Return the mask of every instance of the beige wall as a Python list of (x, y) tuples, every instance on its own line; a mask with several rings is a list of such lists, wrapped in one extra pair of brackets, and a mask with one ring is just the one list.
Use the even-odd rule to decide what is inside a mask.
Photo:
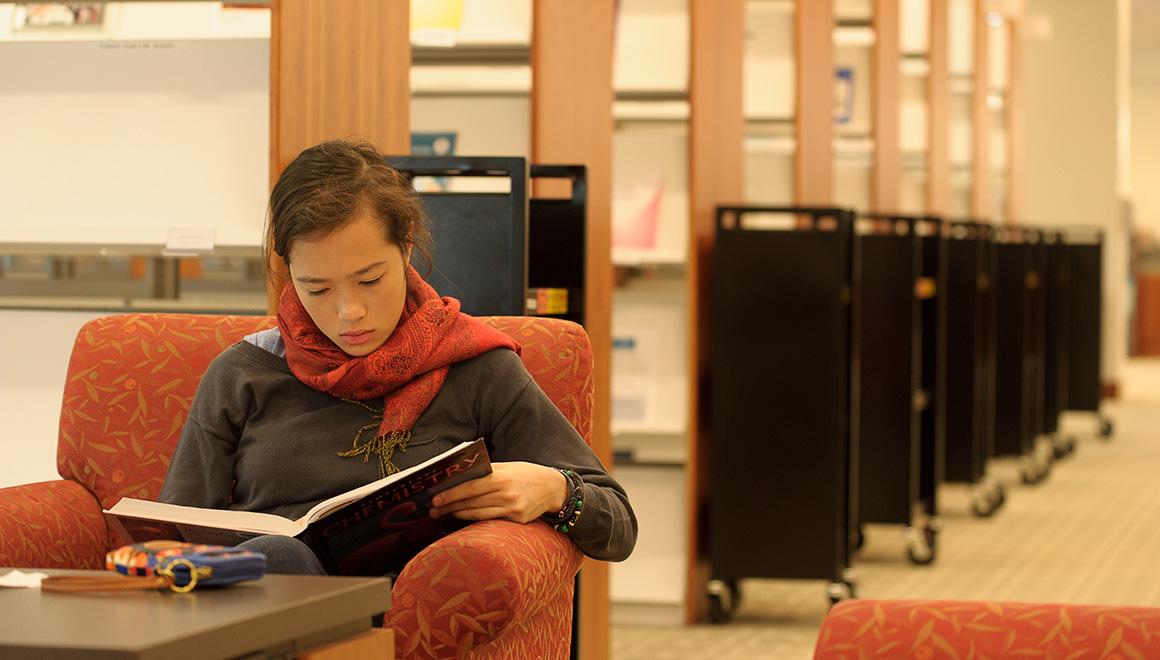
[(1155, 0), (1135, 0), (1132, 7), (1131, 72), (1130, 108), (1131, 120), (1131, 132), (1130, 149), (1131, 171), (1128, 183), (1135, 213), (1135, 225), (1160, 237), (1160, 3)]
[(1117, 190), (1119, 173), (1117, 142), (1118, 118), (1118, 3), (1128, 0), (1027, 0), (1026, 29), (1022, 41), (1024, 98), (1025, 172), (1024, 212), (1027, 223), (1064, 226), (1099, 226), (1105, 230), (1104, 275), (1104, 381), (1116, 380), (1126, 355), (1127, 239)]
[(1130, 187), (1134, 210), (1135, 225), (1142, 230), (1150, 230), (1155, 237), (1160, 238), (1160, 79), (1145, 80), (1133, 79), (1131, 99), (1132, 134), (1131, 139), (1131, 166)]
[(0, 439), (0, 455), (6, 457), (0, 463), (0, 488), (44, 480), (57, 479), (56, 456), (60, 413), (67, 366), (78, 330), (87, 321), (105, 314), (97, 312), (0, 309), (0, 364), (5, 365), (0, 371), (0, 418), (4, 423), (4, 432)]

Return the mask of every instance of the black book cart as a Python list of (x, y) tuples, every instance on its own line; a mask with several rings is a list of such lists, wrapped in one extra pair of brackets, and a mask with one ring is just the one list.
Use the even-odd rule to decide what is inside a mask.
[(1060, 417), (1067, 404), (1068, 377), (1070, 360), (1070, 276), (1067, 257), (1067, 247), (1063, 240), (1063, 234), (1058, 231), (1044, 231), (1042, 249), (1044, 253), (1042, 285), (1045, 290), (1045, 324), (1042, 432), (1050, 438), (1055, 459), (1061, 459), (1073, 453), (1077, 445), (1074, 438), (1061, 433)]
[(558, 180), (570, 183), (570, 191), (566, 197), (532, 197), (529, 202), (528, 247), (528, 313), (540, 316), (548, 316), (585, 324), (586, 260), (587, 225), (586, 220), (587, 199), (586, 168), (582, 165), (543, 165), (533, 164), (529, 170), (532, 183)]
[(857, 397), (859, 401), (859, 461), (858, 528), (854, 545), (860, 545), (865, 533), (864, 523), (904, 525), (909, 561), (925, 565), (935, 560), (939, 527), (937, 489), (943, 478), (945, 435), (946, 305), (947, 259), (942, 220), (938, 217), (870, 214), (859, 217), (855, 232), (860, 265), (858, 305), (855, 310), (860, 358)]
[(993, 453), (994, 435), (994, 357), (996, 330), (996, 317), (994, 307), (994, 248), (991, 225), (970, 221), (950, 222), (947, 228), (947, 318), (945, 478), (948, 483), (968, 484), (971, 489), (971, 509), (976, 516), (989, 517), (1005, 503), (1006, 493), (1001, 483), (988, 477), (987, 466)]
[(1104, 234), (1099, 230), (1086, 230), (1076, 228), (1062, 232), (1068, 274), (1067, 317), (1069, 362), (1067, 377), (1065, 410), (1094, 413), (1098, 416), (1100, 437), (1110, 438), (1115, 430), (1112, 420), (1101, 412), (1100, 405), (1102, 397), (1101, 370), (1102, 320), (1102, 278)]
[(1043, 287), (1042, 233), (1034, 229), (1007, 226), (995, 229), (997, 260), (996, 300), (998, 316), (996, 374), (995, 452), (997, 456), (1021, 458), (1020, 474), (1024, 483), (1037, 484), (1050, 474), (1053, 455), (1039, 450), (1038, 440), (1043, 433), (1044, 356), (1046, 309)]
[(522, 315), (526, 312), (528, 216), (528, 174), (525, 159), (513, 157), (394, 156), (387, 158), (387, 163), (413, 179), (420, 177), (446, 182), (463, 178), (492, 179), (491, 183), (478, 190), (440, 190), (421, 192), (420, 196), (429, 216), (434, 245), (433, 264), (424, 264), (421, 256), (413, 251), (412, 262), (439, 294), (459, 298), (464, 312), (474, 315)]
[(851, 385), (857, 354), (851, 309), (857, 289), (852, 212), (843, 209), (802, 207), (721, 207), (717, 208), (712, 297), (712, 340), (710, 482), (707, 523), (712, 582), (708, 585), (713, 620), (722, 621), (730, 616), (739, 578), (819, 579), (828, 581), (831, 603), (855, 593), (850, 566), (852, 533), (856, 525), (857, 449), (852, 423), (858, 406)]

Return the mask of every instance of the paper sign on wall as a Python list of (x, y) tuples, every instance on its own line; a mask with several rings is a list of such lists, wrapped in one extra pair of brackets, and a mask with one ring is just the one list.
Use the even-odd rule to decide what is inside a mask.
[(837, 67), (835, 70), (833, 119), (835, 124), (843, 125), (851, 122), (854, 115), (854, 102), (855, 92), (853, 67)]
[(165, 256), (192, 256), (201, 253), (212, 252), (215, 246), (216, 230), (212, 228), (168, 228), (164, 252)]

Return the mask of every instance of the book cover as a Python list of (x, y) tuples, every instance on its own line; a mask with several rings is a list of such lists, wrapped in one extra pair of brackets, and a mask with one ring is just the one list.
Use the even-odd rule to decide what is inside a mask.
[(468, 524), (452, 517), (430, 518), (432, 497), (456, 485), (491, 473), (491, 464), (483, 438), (457, 446), (421, 464), (321, 502), (297, 521), (262, 513), (190, 507), (125, 498), (105, 512), (111, 530), (127, 544), (159, 539), (230, 545), (264, 534), (291, 535), (309, 545), (330, 573), (348, 575), (379, 575), (399, 571), (410, 558), (433, 541)]

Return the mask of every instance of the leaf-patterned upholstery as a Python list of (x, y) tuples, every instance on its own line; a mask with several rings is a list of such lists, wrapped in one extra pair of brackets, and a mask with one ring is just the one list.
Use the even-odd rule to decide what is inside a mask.
[(814, 660), (851, 660), (897, 658), (979, 660), (1006, 658), (1129, 659), (1160, 658), (1160, 608), (1084, 605), (913, 600), (894, 601), (862, 599), (839, 603), (826, 616), (816, 644)]
[[(202, 373), (215, 356), (246, 335), (275, 325), (272, 317), (171, 314), (132, 314), (94, 319), (81, 328), (72, 352), (64, 390), (57, 458), (60, 480), (0, 489), (0, 566), (100, 569), (110, 542), (101, 511), (125, 496), (156, 499)], [(394, 628), (400, 657), (516, 657), (555, 658), (568, 656), (574, 577), (581, 563), (581, 555), (566, 538), (540, 523), (525, 525), (491, 520), (464, 528), (425, 549), (410, 562), (394, 585), (392, 608), (384, 624)], [(483, 320), (514, 337), (523, 346), (522, 357), (531, 375), (588, 442), (593, 391), (591, 348), (581, 327), (561, 320), (518, 317), (490, 317)]]
[[(477, 658), (564, 658), (568, 656), (572, 614), (573, 578), (580, 568), (582, 556), (566, 538), (540, 523), (525, 525), (504, 521), (490, 521), (473, 525), (427, 548), (410, 561), (398, 578), (385, 624), (395, 629), (397, 653), (406, 658), (472, 657)], [(516, 339), (522, 346), (521, 358), (537, 383), (588, 443), (593, 399), (592, 356), (588, 337), (578, 325), (568, 322), (525, 317), (487, 317), (482, 320)]]
[(273, 318), (258, 316), (217, 316), (170, 314), (132, 314), (96, 319), (84, 325), (78, 333), (69, 364), (63, 396), (57, 457), (58, 474), (91, 490), (103, 508), (109, 508), (122, 497), (157, 498), (200, 379), (211, 361), (223, 350), (248, 334), (274, 326)]

